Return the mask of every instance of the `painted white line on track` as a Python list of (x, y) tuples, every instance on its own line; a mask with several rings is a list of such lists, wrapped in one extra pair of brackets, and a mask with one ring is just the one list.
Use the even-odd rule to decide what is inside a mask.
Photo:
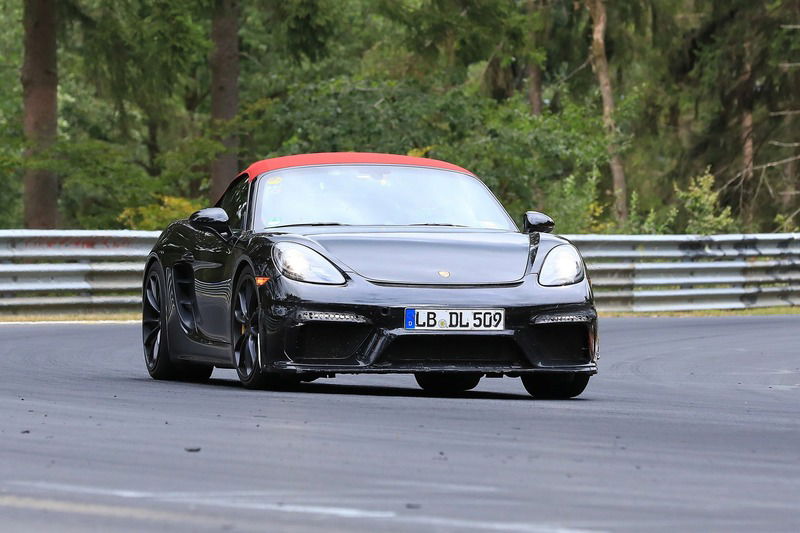
[(210, 522), (218, 522), (222, 525), (229, 524), (230, 520), (220, 521), (210, 517), (200, 517), (194, 514), (165, 511), (137, 507), (92, 503), (68, 501), (27, 496), (9, 495), (0, 495), (0, 508), (4, 507), (37, 511), (84, 515), (160, 522), (168, 522), (201, 526), (208, 526)]
[[(239, 491), (229, 494), (218, 492), (211, 494), (179, 492), (157, 492), (122, 489), (114, 489), (57, 483), (41, 482), (12, 482), (8, 484), (34, 488), (47, 491), (63, 492), (73, 494), (107, 496), (130, 499), (155, 499), (169, 502), (242, 508), (288, 512), (327, 515), (345, 518), (391, 518), (397, 515), (391, 511), (374, 511), (343, 507), (273, 503), (275, 504), (256, 502), (243, 504), (233, 501), (242, 498)], [(259, 497), (264, 496), (255, 490), (252, 495)]]
[(44, 482), (11, 481), (6, 484), (10, 485), (33, 488), (45, 491), (66, 492), (74, 494), (111, 496), (122, 498), (152, 498), (156, 496), (156, 493), (148, 491), (139, 491), (123, 489), (112, 489), (69, 484)]
[(598, 533), (600, 530), (594, 530), (578, 529), (554, 525), (525, 523), (477, 521), (457, 519), (444, 518), (429, 516), (410, 516), (403, 517), (402, 521), (406, 523), (417, 524), (428, 526), (447, 527), (461, 529), (477, 529), (483, 531), (494, 531), (528, 533)]
[[(476, 520), (435, 516), (400, 514), (394, 511), (362, 509), (350, 507), (310, 505), (295, 503), (274, 503), (258, 501), (242, 501), (241, 491), (204, 493), (192, 492), (159, 492), (118, 489), (45, 482), (10, 481), (5, 484), (47, 491), (146, 500), (152, 499), (161, 502), (181, 503), (198, 506), (231, 508), (249, 510), (333, 516), (339, 518), (376, 520), (402, 524), (410, 524), (422, 526), (519, 533), (598, 533), (598, 530), (577, 529), (550, 524), (538, 524), (526, 522), (511, 522)], [(251, 491), (254, 496), (261, 496), (260, 491)]]
[(241, 502), (224, 499), (213, 499), (193, 498), (189, 499), (181, 498), (169, 500), (174, 503), (186, 503), (194, 505), (201, 505), (253, 510), (308, 514), (332, 516), (342, 518), (392, 519), (399, 517), (394, 511), (370, 510), (346, 507), (280, 503), (254, 502)]
[(479, 493), (492, 493), (501, 492), (498, 487), (482, 485), (470, 485), (446, 483), (412, 481), (394, 480), (387, 480), (385, 481), (379, 481), (378, 484), (394, 487), (398, 486), (411, 487), (419, 489), (452, 492)]

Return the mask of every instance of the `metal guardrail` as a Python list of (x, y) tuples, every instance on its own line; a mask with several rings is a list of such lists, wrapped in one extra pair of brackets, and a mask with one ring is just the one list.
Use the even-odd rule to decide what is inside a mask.
[(704, 236), (690, 235), (568, 235), (580, 249), (588, 265), (598, 307), (608, 311), (670, 311), (716, 309), (742, 309), (763, 307), (800, 305), (800, 233), (777, 234), (739, 234)]
[(160, 233), (149, 231), (38, 230), (0, 230), (0, 314), (21, 313), (52, 313), (66, 311), (132, 311), (141, 307), (141, 283), (145, 259)]
[[(687, 235), (568, 235), (585, 256), (599, 309), (607, 311), (657, 311), (747, 308), (800, 305), (800, 233), (701, 236)], [(141, 304), (140, 291), (144, 259), (160, 233), (143, 231), (38, 230), (0, 230), (0, 314), (19, 313), (48, 313), (80, 310), (84, 311), (137, 310)]]

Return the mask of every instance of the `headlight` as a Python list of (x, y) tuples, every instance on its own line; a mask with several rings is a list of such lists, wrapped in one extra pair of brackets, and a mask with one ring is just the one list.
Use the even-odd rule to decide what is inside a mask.
[(273, 258), (276, 265), (283, 275), (294, 280), (312, 283), (327, 284), (345, 284), (345, 279), (339, 270), (329, 261), (317, 252), (308, 247), (295, 243), (284, 242), (275, 244), (273, 248)]
[(572, 245), (558, 245), (549, 251), (544, 261), (540, 271), (538, 280), (541, 285), (548, 286), (559, 286), (573, 284), (581, 281), (584, 277), (584, 273), (583, 262), (577, 250)]

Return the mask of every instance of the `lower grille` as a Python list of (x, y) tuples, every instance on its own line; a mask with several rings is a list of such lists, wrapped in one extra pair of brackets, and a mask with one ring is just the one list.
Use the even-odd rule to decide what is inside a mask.
[(390, 344), (383, 355), (382, 362), (403, 365), (449, 366), (470, 365), (505, 366), (522, 367), (523, 356), (512, 338), (500, 336), (454, 335), (404, 335), (396, 337)]
[(549, 366), (584, 364), (591, 362), (591, 356), (589, 346), (589, 325), (584, 323), (561, 323), (533, 326), (532, 335), (538, 365)]
[(325, 323), (307, 323), (301, 327), (297, 337), (295, 355), (291, 358), (297, 361), (320, 360), (340, 360), (352, 357), (361, 344), (365, 342), (371, 332), (372, 326), (361, 324)]

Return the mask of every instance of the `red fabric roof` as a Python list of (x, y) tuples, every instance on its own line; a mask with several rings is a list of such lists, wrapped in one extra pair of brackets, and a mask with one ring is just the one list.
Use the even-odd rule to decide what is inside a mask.
[(469, 171), (451, 163), (433, 159), (400, 155), (373, 153), (343, 152), (332, 152), (330, 153), (317, 153), (286, 156), (263, 160), (251, 164), (244, 172), (248, 174), (250, 180), (265, 172), (291, 167), (317, 165), (336, 164), (378, 164), (401, 165), (432, 167), (462, 172), (472, 175)]

